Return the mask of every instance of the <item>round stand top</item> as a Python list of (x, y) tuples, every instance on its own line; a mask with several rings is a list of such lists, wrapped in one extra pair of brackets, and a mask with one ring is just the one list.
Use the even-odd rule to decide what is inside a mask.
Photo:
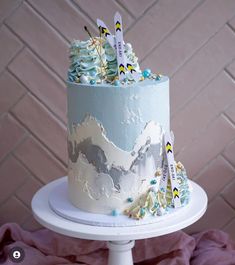
[(47, 228), (58, 233), (77, 238), (93, 240), (113, 241), (134, 240), (155, 237), (174, 232), (184, 228), (196, 222), (205, 213), (207, 206), (207, 196), (204, 190), (199, 185), (192, 181), (190, 181), (193, 188), (189, 204), (182, 209), (181, 214), (171, 219), (171, 214), (169, 214), (169, 218), (164, 219), (164, 222), (158, 222), (149, 224), (127, 227), (106, 227), (82, 224), (71, 221), (56, 214), (51, 208), (48, 201), (50, 193), (55, 187), (57, 185), (64, 181), (66, 177), (64, 177), (51, 182), (40, 189), (34, 196), (32, 200), (32, 208), (35, 219), (42, 225)]

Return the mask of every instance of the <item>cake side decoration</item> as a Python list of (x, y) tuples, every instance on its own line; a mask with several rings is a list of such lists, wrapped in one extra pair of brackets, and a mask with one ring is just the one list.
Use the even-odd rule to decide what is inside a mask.
[(153, 72), (148, 67), (141, 72), (136, 56), (130, 43), (125, 43), (123, 39), (123, 25), (121, 15), (117, 12), (114, 17), (114, 36), (102, 20), (97, 19), (100, 36), (93, 37), (88, 28), (84, 27), (90, 38), (85, 41), (73, 41), (70, 48), (70, 66), (68, 72), (68, 153), (69, 158), (68, 169), (68, 194), (71, 202), (77, 207), (84, 211), (110, 215), (114, 217), (124, 214), (136, 220), (164, 215), (187, 204), (190, 198), (190, 189), (185, 168), (180, 162), (175, 162), (173, 149), (174, 135), (170, 132), (169, 91), (169, 78)]
[[(151, 184), (151, 179), (148, 184), (145, 174), (149, 175), (152, 179), (151, 173), (153, 169), (159, 166), (160, 162), (155, 161), (155, 155), (160, 156), (162, 151), (162, 132), (161, 127), (153, 122), (148, 123), (141, 134), (136, 140), (135, 144), (130, 152), (124, 151), (110, 142), (106, 136), (104, 127), (92, 117), (88, 115), (80, 125), (74, 125), (72, 132), (69, 133), (68, 138), (69, 167), (75, 181), (78, 181), (82, 190), (87, 192), (89, 197), (96, 200), (102, 197), (110, 198), (114, 197), (127, 200), (128, 196), (138, 194), (144, 192), (146, 186), (156, 184), (158, 180)], [(149, 168), (146, 168), (144, 160), (148, 157)]]
[(180, 197), (179, 198), (180, 194), (179, 187), (176, 177), (177, 179), (176, 170), (174, 157), (173, 150), (173, 146), (171, 138), (169, 133), (167, 132), (165, 132), (164, 137), (164, 141), (165, 151), (167, 159), (168, 166), (168, 170), (170, 177), (171, 186), (173, 197), (173, 203), (175, 208), (177, 208), (181, 206)]
[[(156, 216), (156, 215), (160, 216), (168, 212), (172, 212), (172, 209), (181, 207), (182, 205), (185, 206), (189, 202), (190, 194), (190, 190), (185, 169), (181, 162), (176, 163), (173, 158), (173, 142), (171, 139), (170, 134), (165, 134), (164, 137), (165, 148), (163, 166), (163, 170), (157, 169), (155, 175), (160, 177), (160, 183), (158, 189), (152, 187), (137, 200), (129, 207), (123, 212), (130, 217), (138, 220), (144, 218), (146, 214)], [(151, 185), (157, 184), (157, 180), (155, 183), (152, 179)], [(172, 154), (169, 156), (167, 160), (167, 154)]]

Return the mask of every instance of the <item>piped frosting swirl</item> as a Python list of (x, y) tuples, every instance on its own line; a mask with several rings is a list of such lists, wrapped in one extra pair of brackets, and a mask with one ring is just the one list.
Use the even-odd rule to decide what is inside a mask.
[(100, 38), (94, 38), (86, 41), (78, 41), (76, 40), (72, 42), (70, 49), (70, 66), (68, 72), (68, 79), (72, 82), (76, 82), (85, 83), (85, 80), (90, 81), (91, 79), (95, 79), (97, 81), (101, 80), (102, 76), (105, 75), (106, 64), (106, 60), (105, 51), (103, 45), (104, 39)]
[[(70, 66), (68, 72), (68, 79), (70, 82), (85, 83), (91, 82), (91, 80), (97, 83), (112, 83), (116, 79), (118, 75), (118, 71), (116, 53), (114, 50), (105, 39), (96, 37), (97, 38), (90, 39), (83, 41), (76, 40), (71, 43), (70, 52)], [(132, 63), (134, 67), (137, 72), (141, 73), (137, 58), (132, 49), (132, 45), (128, 43), (124, 45), (124, 51), (128, 60)], [(131, 74), (127, 74), (127, 81), (133, 81)]]

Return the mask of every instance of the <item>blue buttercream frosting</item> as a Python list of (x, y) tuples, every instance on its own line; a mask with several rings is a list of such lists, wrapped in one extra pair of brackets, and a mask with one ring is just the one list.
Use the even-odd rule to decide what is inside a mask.
[(116, 86), (105, 84), (95, 85), (79, 84), (68, 82), (68, 124), (70, 131), (73, 124), (80, 124), (88, 114), (95, 118), (102, 124), (106, 131), (107, 138), (120, 148), (126, 151), (131, 151), (137, 138), (141, 133), (146, 125), (150, 121), (154, 121), (160, 124), (164, 130), (169, 130), (170, 125), (169, 124), (169, 81), (168, 77), (164, 76), (158, 81), (150, 79), (124, 86)]

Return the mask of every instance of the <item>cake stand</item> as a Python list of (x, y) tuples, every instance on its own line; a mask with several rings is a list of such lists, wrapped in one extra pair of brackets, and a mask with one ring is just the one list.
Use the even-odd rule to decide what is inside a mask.
[(118, 227), (105, 227), (93, 225), (89, 225), (75, 222), (62, 217), (54, 212), (49, 205), (49, 196), (56, 186), (66, 181), (67, 177), (64, 177), (51, 182), (40, 189), (34, 196), (32, 200), (32, 208), (35, 219), (42, 225), (47, 228), (58, 233), (77, 238), (93, 240), (98, 240), (107, 241), (107, 245), (109, 252), (108, 265), (133, 265), (132, 251), (131, 250), (134, 246), (134, 240), (143, 239), (160, 236), (174, 232), (184, 228), (194, 223), (205, 213), (207, 206), (207, 196), (204, 190), (199, 185), (192, 181), (190, 182), (193, 189), (190, 202), (181, 213), (172, 218), (170, 213), (164, 221), (159, 221), (155, 223), (145, 224), (136, 226)]

